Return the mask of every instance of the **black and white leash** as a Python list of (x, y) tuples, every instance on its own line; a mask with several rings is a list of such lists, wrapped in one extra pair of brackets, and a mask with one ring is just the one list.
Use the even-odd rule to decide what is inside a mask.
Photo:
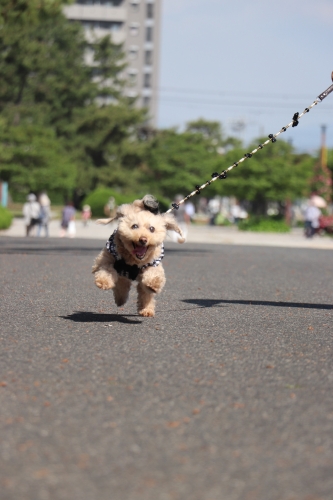
[[(315, 106), (326, 98), (333, 90), (333, 84), (321, 93), (309, 107), (305, 108), (301, 114), (297, 112), (293, 115), (292, 121), (288, 124), (280, 129), (276, 134), (269, 134), (268, 139), (263, 144), (259, 144), (254, 150), (249, 153), (247, 153), (240, 159), (234, 163), (221, 173), (220, 174), (216, 172), (212, 174), (212, 179), (211, 179), (200, 186), (201, 185), (196, 185), (194, 191), (178, 202), (172, 204), (172, 208), (168, 209), (166, 213), (170, 213), (174, 210), (178, 210), (180, 205), (187, 201), (190, 198), (195, 195), (200, 193), (204, 188), (208, 186), (214, 182), (218, 179), (226, 179), (229, 172), (247, 159), (249, 159), (256, 153), (272, 141), (272, 143), (276, 142), (278, 136), (284, 132), (290, 127), (294, 127), (298, 125), (301, 118), (306, 114)], [(332, 81), (333, 79), (333, 71), (332, 73)]]

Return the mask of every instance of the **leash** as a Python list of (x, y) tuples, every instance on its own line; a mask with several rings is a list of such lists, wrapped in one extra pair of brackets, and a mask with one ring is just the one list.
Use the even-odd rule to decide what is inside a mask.
[[(218, 179), (222, 180), (227, 178), (227, 174), (234, 168), (236, 168), (239, 164), (252, 157), (256, 153), (270, 143), (275, 143), (279, 135), (285, 132), (290, 127), (294, 127), (298, 125), (300, 119), (319, 103), (323, 101), (333, 90), (333, 84), (319, 95), (309, 107), (305, 108), (301, 114), (298, 112), (294, 113), (292, 120), (290, 123), (283, 127), (275, 134), (269, 134), (268, 139), (263, 144), (259, 144), (257, 148), (250, 152), (245, 154), (242, 158), (235, 162), (221, 173), (214, 172), (211, 179), (200, 186), (201, 185), (196, 185), (194, 190), (184, 198), (177, 203), (172, 203), (172, 207), (165, 213), (169, 213), (174, 210), (178, 210), (180, 205), (187, 201), (188, 199), (197, 194), (199, 195), (202, 190), (214, 182)], [(333, 82), (333, 73), (332, 71), (331, 78)]]

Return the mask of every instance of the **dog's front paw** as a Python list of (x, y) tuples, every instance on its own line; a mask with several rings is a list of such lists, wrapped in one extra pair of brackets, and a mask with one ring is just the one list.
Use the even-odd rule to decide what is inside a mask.
[(146, 308), (139, 311), (138, 312), (140, 316), (147, 317), (154, 317), (155, 315), (155, 310), (152, 308)]
[(100, 271), (96, 273), (95, 274), (95, 283), (97, 287), (103, 290), (108, 290), (114, 288), (115, 284), (113, 279), (112, 276), (104, 271)]
[(162, 292), (161, 291), (164, 286), (165, 282), (166, 281), (164, 276), (155, 276), (155, 277), (147, 279), (148, 280), (143, 279), (142, 282), (151, 292), (156, 293)]

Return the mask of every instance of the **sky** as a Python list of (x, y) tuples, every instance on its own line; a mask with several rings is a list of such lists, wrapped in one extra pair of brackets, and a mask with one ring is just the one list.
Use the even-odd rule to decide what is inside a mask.
[[(182, 131), (187, 122), (201, 118), (220, 122), (226, 135), (232, 135), (241, 138), (245, 145), (257, 138), (276, 132), (292, 121), (293, 114), (310, 106), (320, 93), (332, 84), (331, 75), (333, 68), (333, 0), (280, 0), (273, 2), (262, 0), (162, 0), (162, 24), (158, 94), (158, 128), (176, 127)], [(333, 149), (333, 92), (302, 118), (297, 127), (289, 128), (281, 138), (291, 142), (298, 152), (316, 153), (321, 143), (321, 127), (326, 125), (326, 145)]]

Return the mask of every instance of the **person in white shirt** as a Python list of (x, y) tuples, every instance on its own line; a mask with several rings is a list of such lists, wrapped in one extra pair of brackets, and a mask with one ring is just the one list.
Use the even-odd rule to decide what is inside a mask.
[(310, 201), (306, 209), (305, 210), (304, 216), (305, 222), (305, 236), (308, 238), (312, 238), (316, 231), (316, 229), (318, 229), (320, 225), (319, 219), (321, 215), (321, 210), (317, 207)]
[(35, 226), (39, 224), (40, 218), (40, 205), (37, 200), (35, 194), (31, 193), (27, 197), (27, 202), (23, 206), (23, 212), (24, 220), (26, 228), (26, 236), (30, 235), (32, 230)]
[(40, 218), (37, 233), (37, 237), (41, 236), (42, 227), (43, 228), (44, 228), (45, 233), (45, 237), (49, 237), (48, 227), (50, 216), (50, 208), (51, 202), (49, 198), (45, 192), (42, 192), (39, 198), (40, 210)]

